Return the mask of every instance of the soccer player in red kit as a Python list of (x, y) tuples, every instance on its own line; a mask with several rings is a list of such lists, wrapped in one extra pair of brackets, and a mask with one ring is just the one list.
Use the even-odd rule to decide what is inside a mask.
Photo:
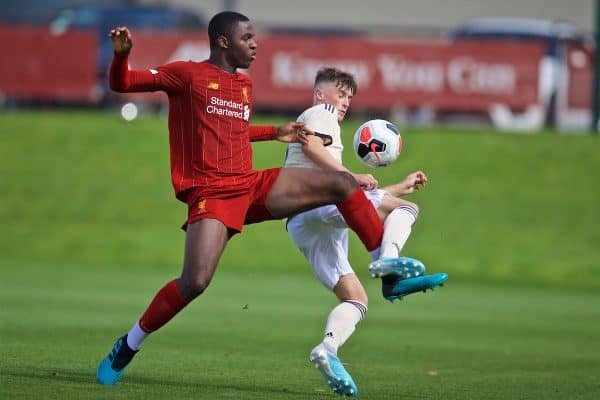
[(349, 173), (299, 168), (277, 168), (257, 171), (252, 168), (251, 141), (276, 139), (285, 142), (295, 141), (297, 135), (305, 129), (303, 124), (289, 122), (279, 128), (249, 126), (252, 109), (252, 81), (245, 75), (237, 72), (237, 68), (248, 68), (256, 56), (257, 45), (253, 28), (247, 17), (234, 12), (222, 12), (212, 18), (208, 27), (211, 52), (208, 60), (201, 62), (174, 62), (153, 69), (134, 71), (128, 69), (128, 55), (132, 47), (132, 35), (126, 27), (114, 28), (109, 34), (115, 52), (110, 71), (110, 85), (113, 90), (121, 92), (165, 91), (169, 99), (169, 127), (171, 175), (176, 197), (188, 205), (185, 250), (182, 273), (159, 290), (141, 317), (127, 334), (117, 340), (110, 354), (102, 360), (97, 371), (98, 383), (113, 384), (117, 382), (146, 337), (164, 325), (208, 287), (221, 255), (229, 238), (242, 230), (244, 224), (284, 218), (305, 210), (326, 204), (336, 204), (349, 226), (353, 229), (370, 252), (378, 252), (383, 231), (377, 212)]

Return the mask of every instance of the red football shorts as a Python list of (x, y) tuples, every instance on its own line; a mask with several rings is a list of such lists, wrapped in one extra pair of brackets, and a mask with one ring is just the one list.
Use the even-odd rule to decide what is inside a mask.
[(182, 228), (186, 229), (187, 225), (202, 219), (217, 219), (227, 226), (231, 234), (241, 232), (243, 225), (275, 219), (268, 210), (266, 206), (267, 196), (279, 174), (281, 168), (273, 168), (260, 171), (253, 171), (252, 175), (245, 185), (225, 190), (220, 193), (214, 188), (198, 187), (190, 189), (186, 195), (188, 207), (188, 218)]

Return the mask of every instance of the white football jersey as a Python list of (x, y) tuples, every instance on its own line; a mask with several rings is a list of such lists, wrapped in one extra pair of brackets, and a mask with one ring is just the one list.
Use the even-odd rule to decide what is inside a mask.
[[(343, 147), (341, 140), (341, 132), (338, 120), (338, 113), (336, 108), (329, 104), (318, 104), (307, 109), (298, 117), (297, 122), (304, 122), (308, 128), (316, 132), (320, 137), (324, 139), (325, 147), (334, 158), (341, 163)], [(287, 149), (284, 167), (320, 168), (315, 164), (302, 152), (302, 145), (299, 143), (289, 143)]]

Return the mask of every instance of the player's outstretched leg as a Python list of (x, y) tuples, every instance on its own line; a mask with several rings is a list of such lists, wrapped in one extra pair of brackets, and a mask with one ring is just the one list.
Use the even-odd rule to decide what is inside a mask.
[(420, 276), (425, 272), (425, 267), (423, 263), (417, 259), (406, 257), (389, 257), (387, 258), (381, 258), (370, 263), (368, 268), (371, 276), (374, 278), (392, 275), (401, 279), (405, 279)]
[(357, 396), (358, 392), (357, 387), (349, 373), (346, 371), (338, 357), (333, 353), (327, 350), (327, 348), (321, 343), (313, 349), (310, 355), (310, 362), (321, 372), (330, 388), (336, 393), (341, 396), (347, 396), (352, 397)]
[(127, 335), (119, 338), (115, 343), (111, 351), (100, 363), (97, 370), (97, 380), (99, 384), (112, 385), (119, 381), (125, 369), (137, 352), (128, 347), (127, 340)]
[(430, 275), (424, 275), (406, 279), (402, 279), (395, 275), (390, 275), (382, 277), (382, 293), (385, 298), (392, 302), (397, 299), (401, 299), (405, 296), (414, 293), (421, 292), (425, 292), (429, 289), (433, 290), (436, 286), (442, 286), (447, 280), (449, 276), (445, 273), (437, 273)]

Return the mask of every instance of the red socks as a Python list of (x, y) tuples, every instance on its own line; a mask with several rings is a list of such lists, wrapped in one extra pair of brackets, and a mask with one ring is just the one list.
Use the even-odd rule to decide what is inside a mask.
[(342, 202), (336, 205), (344, 218), (347, 224), (358, 236), (369, 252), (370, 252), (380, 247), (381, 241), (383, 234), (383, 226), (375, 208), (365, 195), (363, 190), (358, 188), (347, 198)]
[(155, 331), (164, 325), (176, 315), (181, 310), (188, 304), (181, 296), (177, 288), (175, 280), (172, 280), (163, 287), (156, 295), (140, 319), (139, 324), (142, 329), (143, 330), (148, 333)]

